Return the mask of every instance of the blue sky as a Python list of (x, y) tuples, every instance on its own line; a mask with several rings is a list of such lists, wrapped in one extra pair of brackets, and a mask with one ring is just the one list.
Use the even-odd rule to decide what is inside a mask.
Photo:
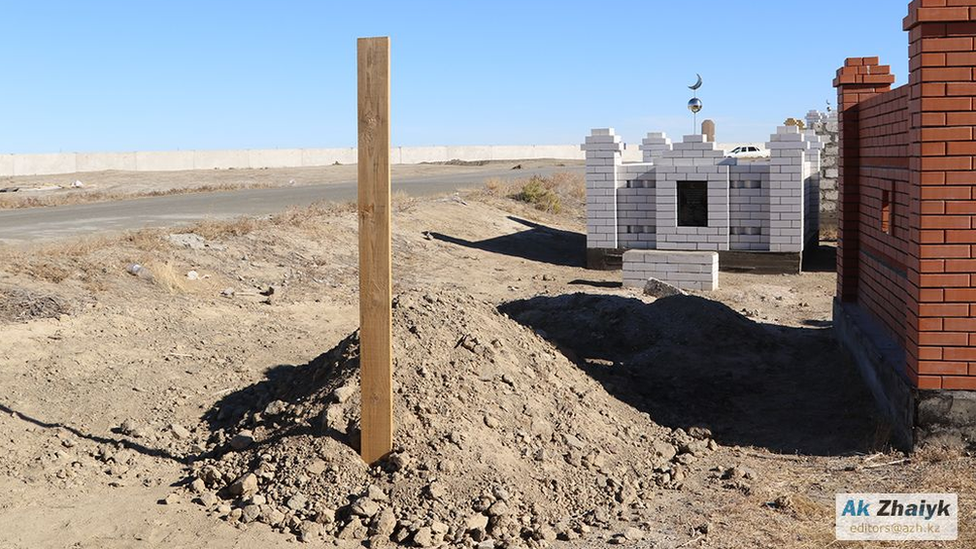
[(631, 143), (648, 131), (665, 131), (674, 137), (690, 132), (693, 123), (685, 107), (697, 71), (706, 79), (700, 95), (706, 106), (700, 117), (716, 120), (719, 141), (764, 141), (775, 125), (834, 99), (831, 78), (846, 56), (880, 55), (903, 84), (907, 80), (907, 36), (900, 28), (908, 0), (820, 0), (816, 3), (778, 0), (616, 1), (305, 1), (163, 1), (4, 1), (0, 27), (0, 153), (355, 146), (356, 136), (356, 37), (390, 35), (392, 44), (393, 140), (395, 145), (579, 143), (591, 127), (613, 126)]

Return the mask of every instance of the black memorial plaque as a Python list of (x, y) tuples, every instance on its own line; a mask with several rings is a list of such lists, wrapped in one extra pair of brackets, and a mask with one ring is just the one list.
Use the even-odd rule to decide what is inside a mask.
[(697, 227), (706, 227), (708, 223), (707, 181), (683, 181), (677, 183), (677, 192), (678, 202), (677, 206), (678, 218), (678, 226)]

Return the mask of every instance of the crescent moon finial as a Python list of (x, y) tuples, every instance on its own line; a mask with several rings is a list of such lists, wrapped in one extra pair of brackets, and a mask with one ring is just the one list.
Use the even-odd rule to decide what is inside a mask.
[(702, 86), (703, 82), (701, 75), (696, 73), (697, 78), (697, 82), (693, 85), (687, 87), (692, 90), (697, 90)]

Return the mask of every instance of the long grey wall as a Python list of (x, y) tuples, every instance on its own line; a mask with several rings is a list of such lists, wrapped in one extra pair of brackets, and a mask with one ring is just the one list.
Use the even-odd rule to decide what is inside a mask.
[[(48, 175), (112, 170), (133, 171), (173, 171), (219, 169), (246, 169), (325, 166), (336, 164), (353, 164), (357, 162), (357, 148), (332, 148), (328, 149), (277, 149), (255, 150), (179, 151), (101, 153), (4, 154), (0, 154), (0, 176)], [(473, 146), (393, 147), (390, 160), (395, 164), (416, 164), (424, 162), (545, 159), (584, 160), (584, 154), (579, 145), (487, 145)], [(635, 146), (627, 146), (622, 153), (623, 161), (641, 161), (641, 151)]]
[[(4, 154), (0, 156), (0, 176), (45, 175), (113, 170), (138, 171), (167, 171), (328, 166), (336, 163), (352, 164), (357, 162), (357, 148), (335, 149), (281, 149), (259, 150), (185, 151), (105, 153)], [(425, 162), (444, 162), (452, 160), (476, 161), (485, 160), (556, 159), (583, 159), (583, 154), (578, 145), (546, 145), (506, 146), (491, 145), (487, 146), (456, 146), (396, 147), (391, 150), (391, 161), (395, 164), (413, 164)]]

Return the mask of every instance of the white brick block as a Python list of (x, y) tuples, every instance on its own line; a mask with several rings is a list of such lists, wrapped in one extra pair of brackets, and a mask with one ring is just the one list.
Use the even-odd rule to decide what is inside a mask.
[(648, 278), (653, 277), (686, 289), (699, 289), (710, 290), (718, 287), (718, 254), (714, 252), (676, 252), (656, 250), (632, 250), (625, 252), (623, 260), (624, 268), (623, 280), (626, 287), (642, 287)]

